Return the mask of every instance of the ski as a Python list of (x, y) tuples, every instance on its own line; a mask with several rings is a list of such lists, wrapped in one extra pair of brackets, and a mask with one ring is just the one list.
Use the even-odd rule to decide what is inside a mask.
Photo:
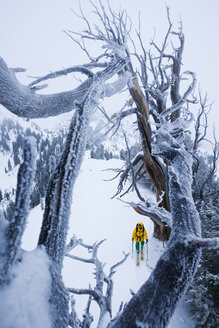
[(139, 253), (137, 253), (136, 256), (136, 264), (137, 266), (140, 265)]
[(141, 248), (141, 260), (144, 260), (144, 255), (143, 248)]

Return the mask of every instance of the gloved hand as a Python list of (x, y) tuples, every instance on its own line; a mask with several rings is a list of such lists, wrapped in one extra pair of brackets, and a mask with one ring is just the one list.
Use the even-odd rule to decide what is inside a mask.
[(146, 241), (146, 245), (148, 242), (148, 238)]
[(134, 242), (134, 238), (132, 238), (132, 244)]

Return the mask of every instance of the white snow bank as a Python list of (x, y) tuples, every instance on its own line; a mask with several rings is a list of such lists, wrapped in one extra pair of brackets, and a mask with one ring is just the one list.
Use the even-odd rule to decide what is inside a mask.
[(0, 328), (22, 328), (26, 327), (31, 328), (38, 328), (42, 327), (49, 328), (51, 327), (48, 302), (51, 283), (49, 271), (49, 261), (44, 249), (38, 248), (31, 252), (26, 252), (24, 253), (22, 262), (17, 265), (14, 272), (15, 277), (12, 281), (11, 284), (4, 289), (0, 291)]

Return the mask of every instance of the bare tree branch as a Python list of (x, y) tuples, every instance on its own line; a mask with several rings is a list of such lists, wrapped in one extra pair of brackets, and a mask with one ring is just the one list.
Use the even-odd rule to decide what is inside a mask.
[(116, 271), (115, 269), (119, 266), (123, 264), (126, 260), (129, 255), (129, 253), (127, 254), (124, 253), (124, 258), (120, 261), (118, 262), (110, 268), (110, 274), (108, 275), (108, 279), (111, 279), (114, 274)]
[[(83, 101), (94, 81), (98, 76), (107, 77), (109, 72), (113, 66), (120, 69), (115, 69), (114, 74), (119, 73), (127, 62), (123, 60), (119, 60), (120, 64), (115, 66), (115, 61), (110, 64), (102, 71), (95, 74), (95, 78), (91, 77), (79, 85), (76, 89), (59, 93), (44, 95), (36, 93), (32, 87), (22, 85), (16, 78), (13, 71), (10, 70), (2, 58), (0, 58), (0, 103), (11, 112), (19, 116), (29, 118), (38, 118), (54, 116), (73, 110), (76, 106), (75, 104)], [(118, 78), (119, 81), (116, 81), (111, 84), (106, 85), (104, 92), (100, 97), (108, 96), (112, 96), (113, 92), (117, 92), (126, 85), (127, 80), (130, 76), (126, 75), (125, 79), (122, 73)], [(56, 74), (61, 75), (68, 71), (68, 68), (66, 70), (55, 72), (43, 77), (32, 83), (35, 84), (39, 82), (56, 76)], [(70, 71), (74, 69), (70, 67)]]
[(161, 226), (173, 227), (172, 226), (172, 222), (171, 213), (167, 211), (162, 207), (158, 207), (157, 204), (155, 204), (149, 201), (143, 202), (142, 203), (128, 202), (121, 200), (123, 202), (128, 205), (133, 207), (134, 210), (140, 214), (148, 217), (155, 223)]
[(205, 138), (207, 133), (208, 123), (208, 114), (211, 108), (211, 105), (207, 105), (207, 93), (203, 98), (201, 94), (201, 92), (199, 89), (199, 102), (201, 106), (201, 107), (198, 114), (195, 125), (195, 135), (193, 145), (193, 151), (196, 152), (201, 143)]
[(188, 74), (192, 76), (192, 81), (190, 85), (184, 94), (178, 102), (169, 108), (168, 108), (162, 112), (161, 117), (164, 118), (168, 115), (170, 115), (182, 107), (185, 102), (186, 102), (188, 97), (192, 92), (194, 89), (196, 84), (196, 80), (195, 75), (193, 72), (187, 71), (188, 72), (184, 72), (184, 74)]
[(95, 301), (99, 302), (100, 298), (99, 294), (94, 290), (90, 288), (86, 289), (69, 288), (67, 288), (67, 289), (68, 291), (74, 294), (81, 295), (91, 295), (94, 299)]
[(188, 243), (189, 247), (194, 248), (192, 247), (196, 248), (209, 249), (207, 250), (214, 249), (218, 249), (219, 247), (219, 238), (217, 237), (213, 238), (202, 238), (189, 240)]
[[(113, 284), (112, 277), (115, 272), (115, 269), (124, 262), (127, 258), (129, 254), (124, 254), (124, 258), (110, 268), (110, 271), (108, 276), (103, 272), (104, 264), (100, 262), (97, 256), (97, 251), (99, 247), (104, 241), (104, 240), (89, 246), (83, 243), (81, 239), (77, 240), (74, 236), (75, 241), (74, 244), (79, 245), (86, 248), (93, 253), (89, 260), (68, 254), (65, 256), (87, 263), (94, 263), (96, 271), (95, 274), (96, 281), (96, 285), (93, 290), (92, 288), (86, 289), (68, 288), (68, 291), (75, 294), (82, 295), (86, 294), (92, 296), (93, 298), (98, 304), (100, 308), (100, 315), (98, 325), (97, 327), (101, 327), (102, 321), (107, 319), (109, 321), (112, 314), (112, 305), (111, 307), (113, 288)], [(104, 293), (104, 283), (108, 284), (106, 290)]]
[(34, 86), (39, 83), (46, 80), (51, 79), (57, 78), (61, 76), (65, 76), (71, 73), (75, 72), (79, 72), (84, 74), (88, 76), (89, 78), (94, 76), (94, 73), (93, 73), (89, 70), (83, 66), (76, 66), (72, 67), (65, 69), (50, 73), (45, 76), (38, 79), (30, 83), (29, 86)]
[(130, 161), (128, 166), (124, 169), (126, 170), (120, 170), (117, 175), (116, 177), (121, 174), (119, 183), (117, 188), (117, 192), (116, 193), (112, 198), (116, 197), (119, 193), (120, 194), (123, 188), (123, 184), (128, 178), (128, 174), (132, 167), (133, 167), (138, 164), (140, 160), (143, 160), (144, 156), (143, 157), (143, 152), (138, 152), (135, 157)]

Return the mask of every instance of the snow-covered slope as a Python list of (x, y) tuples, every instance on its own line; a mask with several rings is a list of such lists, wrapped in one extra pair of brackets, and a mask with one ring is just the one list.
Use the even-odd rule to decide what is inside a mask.
[[(69, 240), (74, 233), (88, 245), (106, 238), (106, 240), (99, 249), (99, 258), (106, 264), (105, 269), (107, 274), (110, 267), (123, 258), (123, 251), (131, 254), (124, 264), (118, 268), (114, 276), (113, 311), (114, 316), (117, 312), (121, 302), (126, 302), (131, 298), (130, 289), (136, 292), (142, 284), (150, 275), (151, 269), (155, 264), (163, 249), (164, 245), (153, 238), (153, 223), (147, 218), (139, 215), (132, 208), (128, 207), (117, 199), (111, 199), (116, 190), (118, 180), (106, 181), (105, 180), (113, 177), (115, 172), (106, 169), (122, 167), (122, 161), (113, 159), (108, 161), (90, 159), (87, 152), (74, 189), (69, 232)], [(89, 284), (94, 285), (94, 268), (92, 265), (83, 263), (66, 258), (64, 263), (63, 276), (65, 283), (67, 287), (87, 288)], [(132, 258), (131, 235), (135, 226), (138, 221), (142, 221), (146, 228), (149, 237), (148, 252), (148, 266), (146, 266), (146, 261), (141, 262), (140, 266), (136, 267), (134, 258)], [(23, 240), (23, 247), (28, 250), (34, 249), (36, 245), (42, 218), (42, 212), (39, 206), (32, 210), (29, 218), (29, 222)], [(181, 301), (169, 325), (169, 328), (189, 328), (194, 327), (194, 323), (190, 320), (187, 306)], [(86, 306), (87, 296), (76, 296), (76, 309), (81, 316)], [(89, 258), (89, 254), (81, 248), (76, 248), (71, 254), (82, 256)], [(98, 309), (94, 304), (91, 308), (92, 315), (98, 315)], [(135, 197), (133, 193), (127, 196), (126, 200), (133, 200)], [(96, 319), (91, 327), (96, 327)], [(149, 192), (147, 192), (147, 196), (153, 197)]]

